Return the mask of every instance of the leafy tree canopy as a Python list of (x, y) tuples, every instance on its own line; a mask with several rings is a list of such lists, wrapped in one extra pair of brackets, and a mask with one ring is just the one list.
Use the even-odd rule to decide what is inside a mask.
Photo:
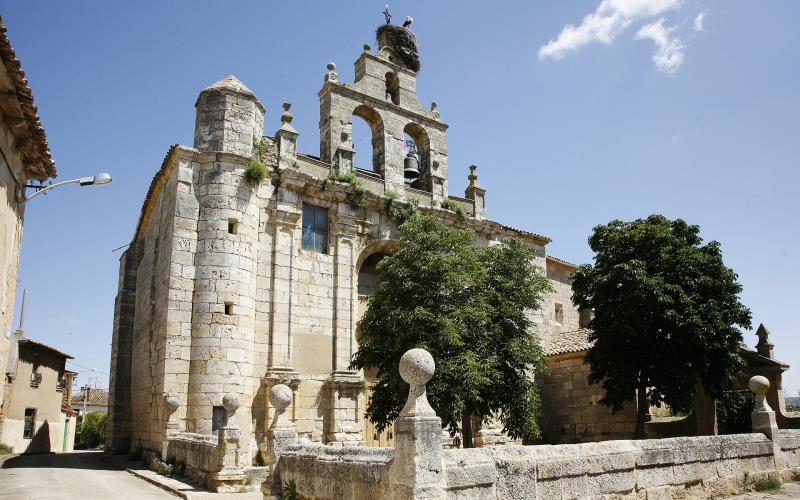
[(601, 384), (607, 393), (602, 401), (617, 411), (639, 391), (640, 396), (637, 435), (642, 435), (647, 403), (659, 406), (664, 403), (679, 411), (689, 411), (693, 403), (695, 385), (699, 380), (708, 393), (716, 397), (732, 384), (742, 365), (738, 353), (742, 340), (741, 328), (750, 328), (751, 313), (738, 298), (742, 288), (735, 273), (724, 265), (719, 242), (702, 243), (699, 226), (686, 224), (682, 219), (670, 220), (660, 215), (628, 222), (616, 220), (594, 228), (588, 244), (596, 254), (594, 265), (581, 265), (573, 276), (573, 301), (580, 308), (592, 308), (595, 315), (590, 324), (594, 343), (586, 359), (591, 366), (589, 381)]
[(378, 368), (378, 380), (367, 409), (367, 415), (380, 431), (398, 416), (406, 400), (408, 388), (398, 374), (399, 359), (409, 349), (420, 346), (432, 353), (437, 365), (435, 374), (428, 386), (428, 400), (451, 433), (457, 432), (463, 416), (473, 415), (485, 420), (498, 413), (508, 433), (513, 437), (535, 438), (540, 434), (536, 418), (540, 404), (538, 392), (530, 374), (544, 369), (541, 349), (537, 337), (530, 332), (531, 323), (526, 311), (537, 309), (550, 284), (535, 263), (535, 249), (517, 239), (508, 239), (497, 245), (478, 245), (473, 231), (450, 228), (433, 216), (415, 213), (401, 227), (401, 238), (396, 251), (377, 264), (378, 278), (375, 290), (368, 298), (367, 309), (360, 323), (359, 347), (350, 368), (359, 369)]

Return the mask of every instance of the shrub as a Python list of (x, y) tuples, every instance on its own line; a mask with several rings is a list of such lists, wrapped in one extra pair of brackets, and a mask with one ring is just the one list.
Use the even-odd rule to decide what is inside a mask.
[(781, 489), (781, 483), (775, 479), (764, 479), (766, 480), (761, 480), (755, 483), (755, 490), (759, 492), (770, 491), (775, 491)]
[(265, 165), (259, 161), (252, 159), (244, 171), (244, 176), (251, 184), (256, 185), (262, 182), (267, 176), (267, 170)]
[(419, 210), (419, 201), (415, 199), (411, 199), (407, 202), (404, 203), (399, 200), (399, 194), (394, 191), (387, 191), (385, 194), (384, 209), (388, 217), (396, 223), (401, 224)]
[(797, 472), (793, 474), (793, 481), (798, 482), (800, 482), (800, 472)]
[(107, 415), (104, 411), (87, 412), (83, 420), (79, 435), (79, 443), (88, 448), (96, 448), (105, 442), (105, 438)]
[(0, 455), (4, 455), (13, 453), (13, 448), (3, 443), (0, 443)]
[(296, 484), (294, 480), (290, 480), (290, 481), (284, 484), (283, 491), (283, 498), (286, 500), (298, 500), (299, 498)]
[(467, 217), (466, 214), (460, 205), (455, 201), (448, 198), (442, 201), (440, 205), (441, 208), (455, 213), (459, 220), (466, 220)]
[(752, 427), (751, 420), (751, 413), (754, 407), (754, 395), (749, 391), (745, 390), (743, 391), (732, 391), (726, 392), (717, 400), (717, 421), (720, 434), (732, 434), (747, 433), (751, 432)]
[(346, 195), (346, 201), (352, 210), (356, 210), (366, 207), (366, 190), (362, 182), (356, 176), (354, 172), (339, 173), (338, 168), (329, 175), (327, 179), (323, 182), (322, 189), (327, 190), (328, 183), (331, 181), (350, 184), (351, 188)]
[(244, 176), (252, 185), (257, 185), (263, 181), (268, 175), (268, 170), (265, 161), (269, 151), (269, 145), (262, 139), (254, 137), (253, 144), (253, 150), (252, 157), (244, 172)]

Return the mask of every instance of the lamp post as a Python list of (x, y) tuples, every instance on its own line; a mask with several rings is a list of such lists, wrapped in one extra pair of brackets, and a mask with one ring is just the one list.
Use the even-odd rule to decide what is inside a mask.
[(30, 184), (26, 184), (25, 187), (36, 189), (36, 192), (27, 197), (18, 204), (21, 206), (39, 194), (45, 194), (49, 191), (57, 187), (69, 184), (78, 184), (82, 186), (95, 185), (102, 186), (112, 182), (111, 176), (107, 173), (100, 173), (91, 177), (84, 177), (50, 184), (46, 186)]

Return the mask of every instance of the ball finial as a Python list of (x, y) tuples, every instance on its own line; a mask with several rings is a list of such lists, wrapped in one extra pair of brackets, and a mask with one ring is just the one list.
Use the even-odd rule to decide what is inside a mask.
[(329, 62), (327, 65), (328, 72), (329, 71), (334, 71), (336, 68), (336, 64), (333, 62)]
[(166, 407), (170, 412), (174, 412), (178, 408), (179, 404), (179, 398), (174, 395), (170, 394), (165, 397), (165, 403)]
[(766, 377), (759, 375), (752, 377), (749, 382), (749, 389), (757, 395), (765, 394), (769, 390), (770, 384), (769, 380)]
[(291, 388), (284, 384), (277, 384), (271, 388), (269, 398), (271, 404), (280, 411), (283, 411), (291, 403), (293, 394)]
[(426, 384), (432, 377), (435, 371), (435, 363), (431, 354), (426, 350), (419, 348), (415, 348), (407, 351), (401, 358), (399, 366), (399, 371), (402, 378), (405, 382), (413, 386)]
[(223, 398), (222, 405), (226, 411), (231, 412), (235, 412), (240, 406), (240, 399), (238, 395), (232, 394), (226, 394)]

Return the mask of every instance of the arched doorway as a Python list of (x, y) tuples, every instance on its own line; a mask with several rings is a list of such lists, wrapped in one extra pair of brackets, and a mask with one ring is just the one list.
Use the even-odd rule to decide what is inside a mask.
[[(377, 267), (381, 260), (388, 255), (383, 251), (376, 251), (359, 259), (357, 291), (358, 295), (357, 322), (361, 319), (366, 310), (368, 297), (375, 289), (378, 279)], [(394, 429), (390, 426), (382, 432), (378, 432), (374, 425), (365, 417), (364, 422), (364, 439), (369, 446), (378, 447), (394, 446)], [(374, 385), (377, 381), (377, 369), (373, 368), (364, 371), (364, 378), (368, 389), (367, 394), (368, 398)], [(357, 342), (360, 337), (360, 329), (356, 328), (356, 335)]]

